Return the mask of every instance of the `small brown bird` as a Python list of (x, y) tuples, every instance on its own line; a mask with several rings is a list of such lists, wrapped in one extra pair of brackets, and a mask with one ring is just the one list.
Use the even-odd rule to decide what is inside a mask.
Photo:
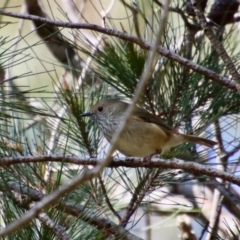
[[(195, 143), (209, 147), (213, 147), (217, 142), (204, 138), (191, 135), (187, 135), (176, 132), (160, 119), (156, 116), (143, 109), (136, 107), (127, 124), (124, 130), (119, 137), (116, 144), (116, 149), (127, 156), (144, 157), (160, 153), (164, 151), (168, 150), (185, 142)], [(99, 126), (106, 139), (110, 142), (115, 132), (123, 120), (125, 112), (129, 105), (128, 103), (114, 99), (107, 100), (103, 100), (92, 106), (90, 112), (82, 114), (80, 116), (90, 116)]]

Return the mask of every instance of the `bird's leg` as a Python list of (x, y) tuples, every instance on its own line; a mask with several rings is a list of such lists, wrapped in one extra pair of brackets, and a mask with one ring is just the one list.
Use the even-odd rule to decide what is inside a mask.
[(143, 162), (150, 163), (152, 158), (155, 154), (156, 153), (149, 155), (143, 158)]
[(162, 150), (158, 150), (160, 149), (156, 150), (156, 152), (143, 158), (143, 161), (149, 163), (150, 163), (153, 156), (157, 154), (161, 154)]

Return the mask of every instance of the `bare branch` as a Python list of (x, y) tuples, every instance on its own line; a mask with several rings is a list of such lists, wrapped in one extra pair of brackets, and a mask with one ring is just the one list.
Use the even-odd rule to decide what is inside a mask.
[(99, 173), (105, 166), (108, 162), (107, 160), (102, 162), (102, 164), (97, 165), (95, 168), (88, 171), (86, 171), (82, 174), (77, 176), (68, 184), (64, 185), (59, 189), (55, 191), (47, 196), (43, 198), (41, 202), (39, 202), (25, 214), (18, 220), (9, 224), (8, 226), (0, 231), (0, 237), (3, 237), (13, 233), (23, 226), (31, 221), (34, 217), (38, 216), (42, 209), (49, 207), (52, 204), (59, 201), (61, 197), (67, 194), (76, 189), (80, 185), (93, 178), (97, 176)]
[[(165, 159), (153, 158), (150, 163), (147, 163), (142, 160), (142, 158), (126, 158), (123, 162), (123, 159), (118, 159), (116, 158), (111, 161), (107, 167), (112, 168), (122, 167), (135, 168), (143, 167), (144, 168), (160, 168), (181, 169), (194, 174), (203, 174), (212, 177), (217, 177), (222, 179), (233, 183), (240, 186), (240, 177), (228, 172), (219, 170), (212, 167), (194, 162), (185, 161), (177, 158)], [(71, 156), (67, 156), (53, 155), (49, 156), (45, 155), (39, 156), (32, 156), (14, 157), (10, 157), (0, 158), (0, 166), (5, 167), (14, 164), (35, 162), (47, 162), (47, 161), (72, 163), (75, 164), (87, 166), (88, 165), (97, 166), (105, 159), (87, 158), (85, 159), (77, 157)]]
[(60, 225), (55, 222), (45, 213), (40, 213), (37, 218), (45, 225), (51, 229), (60, 240), (69, 240), (72, 238), (66, 232), (63, 226)]
[(91, 210), (87, 209), (84, 207), (77, 205), (67, 204), (63, 204), (61, 208), (67, 213), (77, 217), (82, 216), (83, 220), (90, 224), (91, 224), (101, 231), (105, 232), (106, 233), (114, 235), (115, 239), (137, 240), (141, 240), (142, 239), (130, 233), (125, 229), (120, 226), (116, 225), (115, 223), (104, 218), (102, 218), (91, 212)]
[[(4, 15), (13, 17), (17, 18), (26, 19), (37, 21), (51, 25), (56, 26), (70, 28), (83, 29), (87, 29), (96, 31), (128, 41), (132, 42), (138, 45), (143, 49), (147, 49), (148, 50), (152, 48), (152, 44), (146, 41), (130, 35), (129, 34), (112, 29), (107, 29), (97, 25), (92, 24), (80, 23), (74, 23), (57, 21), (39, 17), (33, 15), (29, 15), (16, 13), (11, 12), (0, 9), (0, 15)], [(177, 62), (184, 66), (185, 66), (197, 72), (202, 74), (206, 77), (234, 91), (237, 91), (237, 84), (233, 81), (226, 77), (224, 77), (207, 68), (206, 68), (178, 55), (171, 51), (160, 46), (157, 46), (156, 52), (163, 56), (164, 56)]]
[(235, 82), (239, 93), (240, 93), (240, 77), (236, 67), (235, 66), (230, 57), (223, 46), (221, 42), (218, 41), (211, 28), (208, 24), (204, 15), (202, 12), (198, 3), (196, 0), (191, 0), (195, 13), (198, 18), (206, 36), (207, 36), (211, 43), (213, 47), (217, 52), (225, 64), (225, 65), (232, 76), (232, 77)]
[[(77, 217), (81, 217), (81, 220), (86, 222), (86, 223), (90, 224), (100, 231), (107, 235), (112, 234), (113, 236), (128, 240), (142, 240), (142, 239), (130, 233), (125, 229), (111, 221), (102, 217), (96, 216), (91, 210), (87, 209), (86, 210), (86, 206), (83, 207), (79, 205), (61, 202), (59, 205), (54, 206), (55, 208), (68, 214)], [(12, 190), (18, 193), (27, 195), (30, 200), (33, 201), (41, 201), (44, 197), (45, 195), (38, 191), (22, 185), (16, 184), (9, 184), (8, 187)], [(2, 189), (4, 190), (6, 186), (5, 185)], [(0, 184), (0, 189), (1, 189), (1, 185)]]

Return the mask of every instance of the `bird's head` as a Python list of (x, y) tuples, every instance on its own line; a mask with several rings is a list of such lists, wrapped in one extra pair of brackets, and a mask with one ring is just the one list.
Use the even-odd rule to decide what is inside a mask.
[(79, 116), (86, 117), (90, 117), (96, 122), (100, 124), (102, 123), (106, 123), (110, 121), (120, 121), (122, 116), (124, 116), (124, 112), (125, 112), (128, 106), (128, 104), (124, 102), (114, 99), (107, 99), (109, 100), (104, 100), (97, 103), (91, 107), (90, 112), (84, 113)]

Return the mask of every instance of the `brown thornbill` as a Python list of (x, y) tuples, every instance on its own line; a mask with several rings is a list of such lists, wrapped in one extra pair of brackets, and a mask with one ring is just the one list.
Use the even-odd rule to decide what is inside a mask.
[[(160, 153), (164, 151), (168, 150), (185, 142), (195, 143), (209, 147), (213, 147), (217, 142), (205, 138), (189, 135), (182, 134), (177, 132), (156, 116), (143, 109), (136, 107), (127, 124), (117, 140), (116, 149), (127, 156), (144, 157)], [(114, 134), (123, 120), (127, 109), (129, 105), (128, 103), (114, 99), (110, 99), (101, 101), (92, 106), (90, 112), (82, 114), (80, 116), (90, 116), (98, 125), (106, 139), (110, 142)]]

